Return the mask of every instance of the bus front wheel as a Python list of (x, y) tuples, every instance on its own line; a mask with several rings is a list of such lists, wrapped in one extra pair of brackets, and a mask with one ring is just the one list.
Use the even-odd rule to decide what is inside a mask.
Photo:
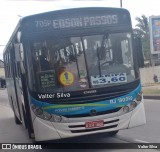
[(27, 128), (27, 122), (26, 115), (23, 104), (22, 106), (23, 116), (24, 126), (26, 130)]
[(14, 115), (14, 119), (16, 124), (18, 125), (22, 124), (20, 120), (18, 118), (15, 113), (15, 111), (12, 99), (11, 97), (13, 111)]

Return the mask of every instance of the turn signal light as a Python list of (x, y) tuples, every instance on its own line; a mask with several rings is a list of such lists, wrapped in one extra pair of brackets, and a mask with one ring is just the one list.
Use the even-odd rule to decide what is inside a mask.
[(142, 95), (140, 94), (138, 94), (136, 98), (137, 101), (141, 101), (142, 99)]

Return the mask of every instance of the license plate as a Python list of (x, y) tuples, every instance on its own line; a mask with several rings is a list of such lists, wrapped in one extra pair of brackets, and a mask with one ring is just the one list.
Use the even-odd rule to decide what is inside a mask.
[(85, 123), (85, 128), (97, 128), (105, 126), (104, 125), (104, 121), (102, 120), (97, 120), (99, 121), (86, 122)]

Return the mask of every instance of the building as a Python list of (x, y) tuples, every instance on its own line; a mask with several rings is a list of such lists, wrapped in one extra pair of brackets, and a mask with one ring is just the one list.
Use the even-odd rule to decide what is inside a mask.
[(1, 59), (0, 61), (0, 88), (3, 87), (5, 87), (6, 83), (5, 85), (5, 76), (4, 67), (4, 63)]
[(150, 16), (149, 19), (149, 23), (150, 37), (150, 41), (151, 57), (151, 63), (153, 66), (160, 65), (160, 16)]
[(0, 78), (4, 78), (5, 76), (4, 67), (4, 63), (1, 59), (0, 62)]

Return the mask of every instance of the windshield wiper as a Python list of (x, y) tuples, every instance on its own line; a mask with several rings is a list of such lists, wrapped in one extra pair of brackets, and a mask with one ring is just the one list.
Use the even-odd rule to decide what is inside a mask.
[(100, 77), (102, 76), (101, 71), (101, 67), (100, 58), (100, 54), (99, 49), (100, 51), (98, 44), (97, 45), (97, 50), (96, 48), (97, 52), (98, 64), (98, 69)]
[(84, 57), (86, 69), (88, 81), (89, 83), (89, 88), (91, 88), (91, 84), (89, 72), (89, 68), (87, 63), (87, 59), (85, 46), (84, 41), (82, 37), (80, 37), (82, 43), (82, 47), (84, 52)]
[(78, 65), (77, 54), (75, 44), (71, 44), (73, 45), (73, 51), (75, 55), (75, 59), (78, 73), (79, 79), (80, 77), (79, 64)]
[(107, 40), (109, 36), (109, 34), (107, 34), (103, 35), (103, 37), (102, 42), (100, 48), (97, 43), (97, 51), (98, 65), (98, 69), (100, 77), (102, 76), (101, 67), (101, 59), (103, 56), (104, 46), (105, 40)]

